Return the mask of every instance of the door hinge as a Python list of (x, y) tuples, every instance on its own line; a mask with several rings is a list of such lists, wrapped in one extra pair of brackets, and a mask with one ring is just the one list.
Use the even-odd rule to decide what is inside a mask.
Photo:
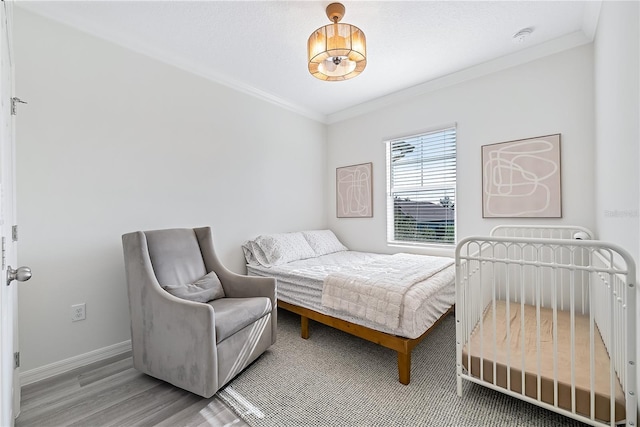
[(18, 227), (17, 225), (13, 225), (12, 228), (12, 240), (13, 242), (17, 242), (18, 240)]
[(20, 352), (14, 352), (14, 369), (19, 368), (20, 366)]
[(11, 100), (11, 115), (16, 115), (17, 113), (17, 103), (21, 103), (26, 104), (28, 103), (24, 101), (17, 97), (12, 97)]

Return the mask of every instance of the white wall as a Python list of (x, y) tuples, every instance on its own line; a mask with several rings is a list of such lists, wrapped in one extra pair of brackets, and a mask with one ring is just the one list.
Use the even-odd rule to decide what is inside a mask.
[(640, 176), (639, 172), (640, 156), (640, 65), (640, 33), (639, 29), (640, 9), (638, 2), (604, 2), (602, 6), (594, 46), (595, 113), (596, 157), (596, 221), (600, 239), (616, 242), (630, 252), (638, 262), (640, 253)]
[[(386, 180), (384, 140), (457, 122), (458, 184), (456, 200), (458, 239), (471, 235), (487, 234), (493, 226), (502, 223), (554, 223), (577, 224), (591, 228), (595, 227), (593, 188), (594, 184), (593, 163), (593, 58), (591, 45), (586, 45), (531, 62), (431, 92), (361, 116), (330, 125), (328, 135), (328, 222), (349, 248), (385, 252), (397, 250), (386, 245)], [(561, 133), (562, 219), (531, 220), (483, 219), (481, 207), (481, 145), (551, 134)], [(369, 219), (336, 219), (335, 214), (335, 168), (340, 166), (373, 161), (374, 217)]]
[[(18, 217), (20, 230), (19, 261), (33, 268), (33, 278), (20, 286), (20, 340), (23, 372), (130, 339), (129, 320), (120, 235), (133, 230), (212, 225), (216, 247), (224, 263), (237, 272), (245, 271), (240, 243), (260, 233), (326, 227), (325, 209), (326, 163), (325, 126), (272, 105), (17, 8), (15, 18), (16, 94), (29, 103), (21, 107), (17, 122)], [(70, 305), (86, 302), (87, 321), (70, 322)]]

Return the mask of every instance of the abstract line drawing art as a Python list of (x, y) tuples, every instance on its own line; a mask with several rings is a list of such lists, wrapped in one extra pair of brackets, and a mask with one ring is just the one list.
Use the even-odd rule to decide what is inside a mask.
[(373, 217), (372, 204), (372, 163), (360, 164), (336, 168), (336, 194), (337, 218), (354, 218)]
[(483, 192), (483, 217), (532, 217), (561, 218), (560, 134), (551, 135), (482, 146)]

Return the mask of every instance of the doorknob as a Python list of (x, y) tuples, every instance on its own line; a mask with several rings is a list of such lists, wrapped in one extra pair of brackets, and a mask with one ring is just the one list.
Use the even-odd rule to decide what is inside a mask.
[(16, 281), (23, 282), (29, 280), (32, 276), (31, 268), (24, 266), (13, 270), (11, 266), (7, 266), (7, 286), (9, 286), (13, 280), (18, 280)]

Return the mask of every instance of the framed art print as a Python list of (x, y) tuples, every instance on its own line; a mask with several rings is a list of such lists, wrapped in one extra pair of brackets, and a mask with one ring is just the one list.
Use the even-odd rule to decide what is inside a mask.
[(561, 208), (560, 134), (550, 135), (482, 146), (482, 210), (484, 218), (499, 217), (555, 218), (562, 217)]
[(372, 205), (372, 163), (360, 164), (336, 168), (336, 196), (337, 218), (360, 218), (373, 216)]

